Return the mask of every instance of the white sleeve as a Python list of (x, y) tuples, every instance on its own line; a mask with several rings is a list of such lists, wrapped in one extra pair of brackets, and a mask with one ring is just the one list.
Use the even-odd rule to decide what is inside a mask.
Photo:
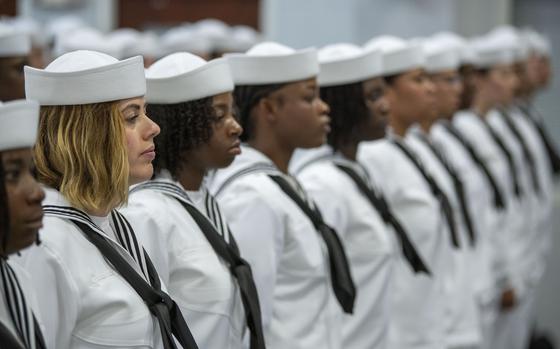
[(278, 213), (263, 196), (263, 194), (252, 188), (236, 188), (232, 186), (228, 191), (223, 193), (218, 199), (233, 234), (238, 244), (243, 258), (248, 261), (251, 266), (255, 282), (258, 292), (262, 315), (263, 327), (267, 328), (270, 324), (272, 316), (272, 305), (279, 261), (283, 251), (285, 223)]
[(148, 200), (132, 200), (128, 206), (119, 210), (126, 218), (132, 226), (137, 237), (143, 246), (164, 284), (168, 286), (171, 272), (170, 261), (169, 254), (173, 253), (169, 245), (168, 247), (169, 225), (164, 223), (165, 219), (168, 215), (162, 203)]
[(76, 323), (80, 305), (80, 299), (78, 289), (72, 279), (71, 274), (57, 254), (44, 243), (42, 245), (28, 249), (19, 261), (30, 277), (30, 285), (34, 288), (39, 311), (43, 319), (44, 331), (43, 335), (48, 348), (66, 349), (70, 347), (71, 338)]

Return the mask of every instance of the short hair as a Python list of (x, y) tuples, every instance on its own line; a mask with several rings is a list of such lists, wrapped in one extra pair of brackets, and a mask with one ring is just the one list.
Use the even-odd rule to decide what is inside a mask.
[(238, 111), (239, 121), (244, 131), (243, 132), (240, 137), (241, 141), (247, 141), (254, 136), (253, 122), (251, 119), (252, 110), (258, 103), (261, 99), (266, 97), (275, 91), (287, 85), (287, 83), (280, 83), (278, 84), (254, 85), (245, 85), (235, 86), (234, 93), (234, 98)]
[(152, 120), (160, 126), (161, 131), (154, 141), (158, 155), (153, 162), (154, 170), (154, 175), (165, 169), (176, 179), (183, 165), (188, 159), (187, 153), (203, 144), (207, 143), (211, 139), (213, 132), (213, 125), (218, 120), (214, 109), (212, 106), (213, 97), (207, 97), (202, 99), (174, 104), (148, 104), (147, 108), (147, 112)]
[(356, 132), (362, 127), (369, 117), (369, 112), (363, 94), (363, 83), (359, 82), (350, 84), (326, 87), (320, 87), (320, 98), (330, 106), (331, 130), (327, 136), (327, 141), (335, 151), (342, 145), (355, 138)]
[(126, 203), (128, 196), (129, 172), (124, 123), (117, 101), (91, 104), (55, 106), (41, 106), (40, 111), (39, 126), (37, 140), (34, 150), (38, 180), (50, 187), (57, 189), (74, 207), (87, 211), (104, 210), (111, 209)]
[(3, 161), (2, 162), (3, 156), (1, 151), (0, 154), (0, 234), (1, 238), (0, 242), (3, 250), (5, 249), (8, 241), (10, 227), (9, 216), (9, 210), (5, 179)]

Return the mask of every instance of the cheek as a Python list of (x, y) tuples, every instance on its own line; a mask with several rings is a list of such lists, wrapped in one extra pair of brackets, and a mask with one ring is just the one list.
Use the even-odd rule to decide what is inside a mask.
[(126, 138), (126, 144), (128, 157), (129, 159), (133, 158), (133, 154), (136, 154), (138, 151), (139, 137), (137, 133), (132, 129), (126, 128), (125, 134)]

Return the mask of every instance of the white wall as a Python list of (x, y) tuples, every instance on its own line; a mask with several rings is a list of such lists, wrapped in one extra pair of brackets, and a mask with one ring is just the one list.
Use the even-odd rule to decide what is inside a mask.
[(270, 39), (282, 42), (295, 47), (318, 46), (339, 41), (353, 42), (360, 45), (375, 35), (390, 34), (408, 38), (427, 35), (442, 30), (452, 30), (464, 35), (481, 34), (498, 24), (508, 23), (511, 18), (511, 0), (262, 0), (261, 25), (266, 36)]

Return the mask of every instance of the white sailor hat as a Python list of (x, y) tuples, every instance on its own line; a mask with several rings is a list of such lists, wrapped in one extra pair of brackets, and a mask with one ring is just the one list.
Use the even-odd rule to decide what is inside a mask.
[(298, 81), (318, 76), (319, 71), (319, 67), (316, 49), (312, 48), (297, 50), (281, 44), (273, 42), (263, 42), (254, 46), (244, 54), (236, 53), (230, 54), (226, 54), (232, 73), (233, 79), (236, 85), (256, 85), (286, 83)]
[(146, 99), (148, 103), (161, 104), (172, 104), (191, 101), (220, 94), (223, 93), (233, 91), (234, 87), (227, 61), (222, 58), (216, 59), (208, 62), (198, 56), (184, 52), (169, 55), (157, 61), (146, 70), (146, 76), (147, 90)]
[(230, 30), (229, 38), (224, 44), (223, 48), (227, 51), (232, 52), (245, 52), (260, 41), (260, 34), (256, 30), (251, 27), (244, 25), (233, 26)]
[(426, 57), (426, 72), (435, 73), (450, 70), (455, 70), (459, 68), (461, 62), (459, 49), (448, 41), (443, 40), (436, 38), (429, 38), (424, 41), (422, 46)]
[(142, 57), (138, 56), (120, 61), (106, 54), (98, 52), (81, 50), (68, 53), (57, 58), (44, 69), (36, 69), (28, 66), (24, 67), (26, 97), (37, 101), (42, 105), (73, 105), (97, 103), (113, 101), (136, 97), (144, 96), (146, 91), (143, 61)]
[(497, 27), (487, 34), (493, 40), (497, 43), (501, 43), (499, 47), (501, 47), (506, 50), (513, 50), (515, 56), (514, 58), (516, 62), (522, 61), (526, 60), (529, 56), (530, 52), (530, 48), (527, 43), (523, 38), (519, 30), (513, 27), (508, 25), (509, 26), (501, 26)]
[(471, 48), (476, 52), (476, 59), (472, 64), (478, 68), (489, 68), (496, 65), (505, 64), (512, 64), (517, 60), (516, 48), (508, 42), (503, 42), (495, 37), (487, 36), (477, 38), (473, 39), (470, 43)]
[(173, 28), (164, 33), (161, 38), (161, 43), (163, 51), (167, 54), (179, 52), (188, 52), (198, 54), (208, 54), (212, 48), (211, 42), (205, 37), (197, 34), (195, 30), (190, 26), (184, 25), (179, 27)]
[(20, 16), (16, 17), (10, 17), (3, 19), (4, 22), (11, 26), (16, 30), (26, 34), (30, 37), (32, 44), (39, 46), (45, 46), (47, 43), (47, 38), (43, 28), (38, 22), (33, 19), (29, 17), (23, 17)]
[(39, 105), (36, 101), (20, 100), (17, 100), (4, 103), (0, 102), (0, 151), (23, 148), (28, 147), (32, 147), (35, 143), (37, 134), (39, 113)]
[(220, 51), (226, 49), (229, 42), (231, 38), (231, 28), (224, 22), (218, 19), (212, 18), (208, 18), (199, 21), (192, 25), (194, 32), (197, 37), (201, 37), (205, 39), (209, 42), (211, 51)]
[(380, 36), (372, 39), (363, 46), (366, 51), (379, 50), (382, 52), (383, 70), (383, 75), (386, 76), (395, 74), (418, 68), (424, 68), (425, 64), (425, 57), (421, 46), (417, 43), (412, 43), (400, 38), (392, 36)]
[(0, 23), (0, 57), (14, 57), (27, 56), (31, 49), (31, 39), (29, 35), (22, 31), (17, 30), (10, 25), (4, 23)]
[(84, 27), (58, 36), (56, 41), (54, 51), (56, 57), (66, 53), (81, 50), (86, 50), (104, 53), (116, 58), (122, 58), (124, 50), (125, 41), (118, 38), (113, 39), (109, 36), (105, 35), (95, 28)]
[(318, 78), (319, 86), (331, 86), (348, 84), (362, 81), (382, 75), (382, 60), (380, 51), (366, 51), (356, 45), (345, 43), (341, 43), (326, 46), (318, 51), (318, 58), (320, 66), (320, 72)]
[(551, 52), (551, 45), (550, 41), (547, 37), (540, 33), (530, 28), (526, 28), (522, 30), (521, 34), (524, 40), (529, 48), (530, 52), (535, 53), (541, 56), (550, 56)]
[(132, 42), (124, 48), (124, 58), (126, 58), (138, 55), (153, 57), (153, 58), (162, 56), (162, 50), (157, 34), (153, 32), (149, 31), (140, 33), (134, 42)]
[(449, 32), (438, 32), (429, 39), (435, 39), (443, 45), (454, 47), (458, 51), (460, 59), (460, 63), (465, 65), (474, 63), (476, 59), (476, 54), (466, 39), (462, 37), (455, 33)]

